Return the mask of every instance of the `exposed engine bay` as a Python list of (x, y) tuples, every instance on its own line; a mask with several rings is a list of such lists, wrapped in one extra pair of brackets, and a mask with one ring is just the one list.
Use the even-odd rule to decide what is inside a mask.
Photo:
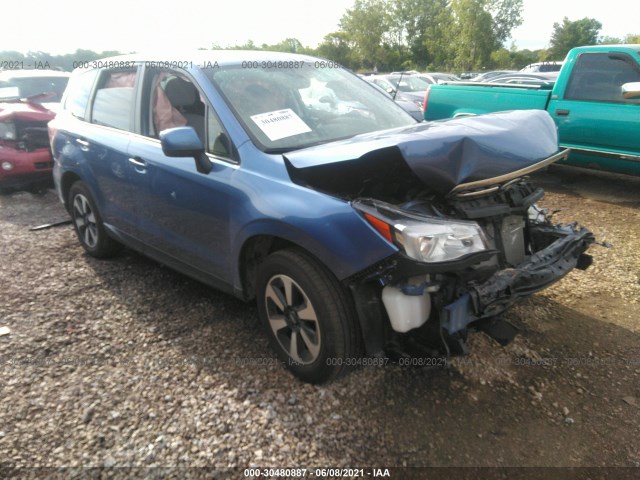
[(547, 212), (535, 205), (544, 195), (543, 190), (534, 186), (527, 177), (516, 178), (494, 190), (493, 186), (483, 191), (442, 196), (426, 188), (409, 172), (398, 168), (386, 175), (386, 181), (367, 181), (361, 191), (346, 194), (356, 209), (388, 225), (399, 225), (407, 216), (413, 221), (426, 223), (460, 221), (474, 222), (478, 225), (486, 248), (464, 254), (460, 258), (424, 263), (403, 253), (400, 237), (390, 237), (401, 248), (396, 256), (351, 280), (350, 287), (355, 294), (366, 295), (368, 301), (356, 303), (368, 306), (369, 311), (360, 313), (363, 330), (375, 328), (370, 338), (386, 338), (386, 345), (367, 345), (370, 352), (391, 347), (396, 353), (416, 355), (463, 354), (467, 351), (465, 342), (469, 330), (482, 330), (502, 344), (508, 343), (518, 331), (499, 318), (500, 314), (521, 297), (527, 296), (554, 283), (574, 268), (585, 269), (591, 264), (591, 258), (584, 253), (594, 240), (590, 231), (575, 224), (554, 226)]
[(485, 248), (475, 248), (473, 236), (463, 231), (461, 256), (451, 259), (442, 255), (433, 262), (416, 260), (412, 249), (400, 234), (391, 233), (391, 239), (401, 247), (397, 255), (360, 278), (352, 279), (351, 290), (361, 293), (368, 289), (370, 295), (381, 299), (389, 321), (384, 323), (385, 336), (403, 352), (407, 339), (414, 347), (419, 337), (425, 345), (449, 353), (466, 353), (465, 340), (469, 329), (482, 330), (504, 345), (516, 335), (516, 329), (497, 317), (516, 301), (548, 286), (561, 278), (574, 268), (585, 269), (591, 264), (591, 257), (584, 253), (595, 240), (590, 231), (575, 224), (553, 224), (547, 212), (537, 207), (536, 202), (544, 196), (542, 189), (534, 187), (527, 178), (522, 178), (494, 192), (472, 198), (427, 196), (395, 205), (368, 198), (353, 200), (353, 207), (397, 230), (401, 230), (406, 217), (427, 223), (436, 220), (464, 225), (459, 219), (477, 224)]
[[(468, 122), (413, 127), (405, 143), (386, 144), (384, 136), (352, 139), (347, 142), (355, 149), (354, 158), (326, 158), (332, 153), (321, 147), (295, 152), (285, 157), (289, 174), (294, 182), (348, 201), (381, 236), (397, 247), (398, 253), (346, 280), (356, 300), (360, 323), (368, 353), (375, 353), (391, 347), (403, 354), (418, 347), (419, 354), (465, 353), (468, 330), (482, 330), (502, 344), (508, 343), (518, 330), (498, 317), (501, 313), (520, 298), (540, 290), (559, 280), (574, 268), (587, 269), (592, 258), (584, 253), (595, 240), (590, 231), (575, 224), (553, 224), (548, 213), (535, 204), (544, 197), (544, 191), (532, 184), (527, 175), (566, 156), (568, 151), (557, 152), (555, 130), (535, 140), (523, 134), (515, 112), (498, 115), (498, 125), (487, 132), (470, 131)], [(495, 140), (510, 130), (517, 145), (498, 146)], [(549, 120), (544, 112), (533, 119), (543, 131)], [(438, 129), (438, 143), (433, 140), (433, 131)]]

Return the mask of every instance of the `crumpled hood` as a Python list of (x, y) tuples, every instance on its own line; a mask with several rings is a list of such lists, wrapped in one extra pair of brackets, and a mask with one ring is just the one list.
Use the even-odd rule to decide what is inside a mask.
[(368, 158), (393, 157), (402, 159), (413, 173), (428, 187), (441, 194), (446, 194), (459, 184), (492, 178), (528, 167), (558, 152), (557, 128), (546, 110), (525, 110), (499, 113), (419, 124), (415, 126), (360, 135), (346, 140), (290, 152), (284, 155), (290, 176), (312, 186), (314, 173), (321, 172), (326, 179), (327, 173), (339, 176), (342, 170), (353, 172), (353, 160), (365, 166)]

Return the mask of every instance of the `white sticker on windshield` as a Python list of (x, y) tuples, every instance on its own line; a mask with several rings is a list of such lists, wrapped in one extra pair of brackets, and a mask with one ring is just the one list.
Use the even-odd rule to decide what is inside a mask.
[(295, 112), (290, 109), (285, 109), (254, 115), (250, 117), (271, 141), (273, 141), (312, 131), (309, 127)]

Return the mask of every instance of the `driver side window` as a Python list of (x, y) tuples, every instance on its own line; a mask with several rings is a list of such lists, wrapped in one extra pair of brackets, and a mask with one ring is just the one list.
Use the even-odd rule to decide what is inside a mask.
[(640, 103), (639, 99), (623, 99), (621, 88), (623, 84), (633, 82), (640, 82), (640, 70), (634, 60), (625, 54), (595, 53), (584, 53), (579, 56), (574, 68), (566, 91), (565, 98), (575, 100), (611, 103)]
[(232, 150), (229, 138), (211, 107), (205, 100), (193, 81), (184, 74), (180, 72), (168, 69), (159, 69), (149, 71), (146, 76), (143, 98), (143, 104), (148, 105), (147, 112), (143, 114), (143, 134), (153, 138), (158, 138), (161, 131), (171, 128), (188, 126), (194, 129), (205, 146), (207, 152), (223, 158), (232, 158)]
[(147, 137), (158, 138), (160, 132), (166, 129), (185, 126), (193, 127), (204, 144), (205, 140), (205, 105), (195, 84), (182, 73), (165, 69), (150, 71), (147, 76), (144, 89), (143, 103), (149, 106), (143, 122), (143, 132)]

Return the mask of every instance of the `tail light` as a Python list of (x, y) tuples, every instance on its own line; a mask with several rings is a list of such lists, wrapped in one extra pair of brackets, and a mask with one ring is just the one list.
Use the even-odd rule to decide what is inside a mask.
[(430, 91), (431, 87), (431, 85), (429, 85), (426, 90), (425, 92), (422, 109), (423, 113), (426, 113), (427, 108), (427, 104)]

